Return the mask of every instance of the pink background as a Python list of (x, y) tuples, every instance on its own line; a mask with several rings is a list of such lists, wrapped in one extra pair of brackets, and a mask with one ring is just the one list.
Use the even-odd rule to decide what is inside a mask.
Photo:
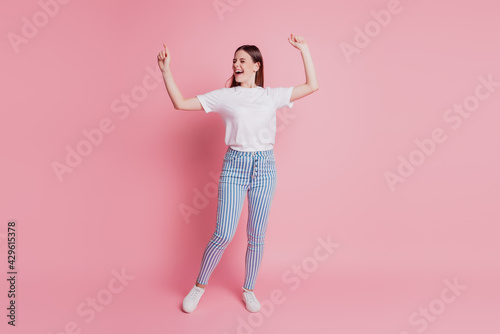
[[(349, 60), (340, 49), (341, 42), (354, 45), (356, 29), (375, 28), (373, 12), (385, 9), (394, 1), (283, 1), (219, 1), (231, 8), (219, 16), (212, 1), (70, 1), (44, 22), (40, 3), (33, 0), (10, 4), (1, 11), (1, 61), (2, 84), (0, 145), (2, 160), (0, 211), (2, 276), (7, 277), (7, 221), (17, 222), (17, 329), (7, 325), (7, 280), (1, 279), (2, 333), (63, 333), (73, 321), (82, 333), (348, 333), (352, 334), (475, 333), (499, 333), (500, 296), (499, 189), (500, 85), (457, 127), (442, 118), (453, 105), (472, 101), (481, 77), (500, 81), (498, 34), (500, 30), (498, 1), (400, 1), (398, 14), (392, 14), (390, 22)], [(172, 75), (185, 98), (223, 87), (230, 75), (234, 49), (243, 44), (255, 44), (262, 50), (265, 62), (265, 86), (291, 87), (305, 82), (301, 55), (286, 39), (292, 33), (306, 37), (320, 82), (319, 91), (296, 102), (291, 110), (281, 110), (275, 148), (278, 172), (278, 186), (267, 231), (266, 248), (255, 291), (258, 298), (268, 306), (267, 311), (252, 315), (245, 310), (240, 294), (244, 273), (246, 201), (237, 233), (215, 271), (196, 312), (188, 315), (181, 311), (182, 300), (194, 283), (204, 248), (215, 227), (216, 198), (211, 196), (226, 148), (223, 123), (217, 114), (174, 110), (162, 81), (155, 81), (150, 73), (160, 74), (155, 58), (165, 42), (172, 53)], [(75, 150), (79, 144), (90, 153), (59, 181), (51, 164), (65, 162), (68, 146)], [(399, 156), (426, 159), (391, 190), (384, 173), (398, 173)], [(446, 138), (428, 157), (419, 153), (415, 141), (430, 138), (434, 128), (441, 128)], [(34, 15), (41, 27), (15, 49), (9, 40), (9, 32), (22, 36), (23, 17), (32, 22)], [(317, 261), (314, 251), (326, 237), (341, 245), (323, 261)], [(111, 129), (90, 149), (82, 131), (96, 129), (103, 121)], [(108, 285), (122, 268), (131, 278), (120, 292), (109, 293)], [(102, 309), (92, 318), (79, 314), (77, 308), (94, 297)], [(179, 208), (195, 205), (196, 191), (206, 192), (207, 203), (197, 202), (198, 212), (185, 219)], [(467, 287), (453, 295), (445, 280)], [(290, 272), (294, 265), (308, 269), (307, 277)], [(281, 303), (272, 300), (277, 288), (282, 291)]]

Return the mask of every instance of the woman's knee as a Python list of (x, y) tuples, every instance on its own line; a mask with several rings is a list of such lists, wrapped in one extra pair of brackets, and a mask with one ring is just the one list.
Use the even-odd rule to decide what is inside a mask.
[(231, 241), (233, 237), (234, 236), (226, 233), (222, 234), (214, 233), (211, 238), (210, 242), (216, 247), (221, 249), (225, 249), (226, 247)]
[(252, 248), (253, 249), (261, 249), (264, 247), (265, 239), (265, 234), (253, 235), (255, 234), (248, 233), (247, 236), (248, 247)]

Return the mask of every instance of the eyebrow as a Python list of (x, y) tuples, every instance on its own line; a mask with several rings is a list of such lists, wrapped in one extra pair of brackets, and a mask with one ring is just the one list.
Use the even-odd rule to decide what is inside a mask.
[[(240, 60), (243, 60), (241, 59), (246, 60), (246, 58), (242, 57), (241, 57)], [(238, 60), (235, 58), (233, 58), (233, 60)]]

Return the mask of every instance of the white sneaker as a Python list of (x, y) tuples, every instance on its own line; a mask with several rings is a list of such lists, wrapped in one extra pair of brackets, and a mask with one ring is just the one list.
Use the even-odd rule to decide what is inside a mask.
[(195, 284), (194, 286), (183, 300), (183, 309), (186, 313), (190, 313), (194, 311), (196, 308), (200, 299), (206, 289), (198, 287)]
[(244, 301), (246, 305), (246, 309), (250, 312), (257, 312), (261, 309), (261, 305), (257, 299), (253, 291), (249, 291), (243, 288), (243, 301)]

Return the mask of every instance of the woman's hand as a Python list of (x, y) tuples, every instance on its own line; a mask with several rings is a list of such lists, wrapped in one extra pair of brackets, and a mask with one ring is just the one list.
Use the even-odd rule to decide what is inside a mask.
[(164, 50), (161, 50), (157, 57), (158, 59), (158, 65), (161, 71), (164, 72), (169, 70), (171, 68), (169, 68), (171, 57), (170, 53), (168, 49), (165, 44), (163, 44), (164, 48)]
[(292, 34), (291, 34), (288, 40), (292, 46), (293, 46), (301, 51), (302, 51), (307, 48), (308, 48), (308, 46), (304, 38), (300, 36), (296, 36)]

